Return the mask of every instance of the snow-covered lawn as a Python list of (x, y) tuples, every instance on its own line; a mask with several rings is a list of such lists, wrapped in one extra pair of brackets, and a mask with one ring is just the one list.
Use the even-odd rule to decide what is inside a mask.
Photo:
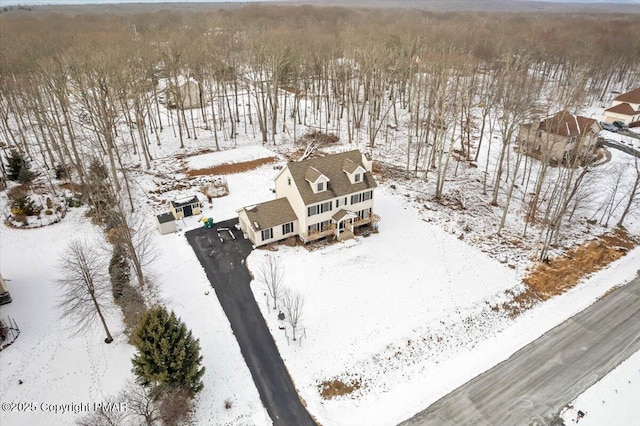
[[(433, 225), (423, 222), (403, 198), (382, 187), (376, 192), (375, 209), (381, 216), (380, 233), (371, 236), (310, 251), (300, 247), (281, 247), (273, 253), (258, 249), (249, 257), (249, 266), (256, 275), (267, 254), (280, 257), (284, 266), (286, 285), (304, 295), (305, 305), (302, 323), (304, 337), (297, 342), (291, 341), (291, 330), (282, 331), (275, 311), (268, 307), (263, 284), (257, 281), (252, 282), (252, 288), (296, 385), (311, 411), (323, 424), (342, 425), (364, 424), (373, 425), (395, 424), (427, 406), (445, 394), (501, 361), (554, 326), (589, 305), (613, 286), (629, 280), (635, 275), (640, 261), (640, 249), (636, 249), (610, 268), (599, 273), (571, 291), (529, 311), (514, 321), (493, 308), (506, 300), (505, 290), (518, 288), (520, 284), (515, 271), (462, 242)], [(319, 395), (319, 383), (335, 378), (348, 382), (359, 381), (363, 387), (349, 396), (324, 401)]]
[(210, 168), (216, 166), (224, 164), (232, 164), (276, 156), (274, 152), (260, 145), (252, 145), (243, 147), (204, 154), (199, 155), (188, 158), (186, 162), (189, 168), (193, 170)]
[[(76, 418), (87, 412), (62, 412), (61, 404), (87, 404), (99, 403), (118, 393), (125, 382), (132, 377), (130, 360), (135, 349), (128, 344), (120, 312), (114, 308), (106, 318), (115, 341), (108, 345), (104, 343), (105, 333), (99, 324), (75, 337), (67, 320), (61, 320), (57, 303), (59, 273), (55, 267), (58, 258), (66, 246), (66, 242), (74, 238), (100, 239), (102, 231), (84, 218), (84, 209), (72, 209), (60, 223), (42, 228), (26, 230), (9, 228), (0, 223), (0, 269), (7, 283), (13, 302), (0, 308), (0, 316), (13, 318), (17, 322), (21, 333), (15, 342), (0, 353), (0, 393), (3, 403), (29, 403), (29, 409), (0, 412), (0, 422), (3, 426), (14, 425), (39, 425), (72, 424)], [(57, 403), (59, 412), (51, 412)]]
[[(188, 326), (200, 341), (201, 353), (206, 371), (203, 378), (204, 388), (198, 395), (196, 401), (196, 416), (197, 424), (208, 425), (268, 425), (272, 423), (260, 400), (259, 395), (231, 330), (230, 325), (202, 268), (184, 235), (181, 233), (162, 236), (158, 235), (155, 242), (159, 255), (152, 268), (153, 280), (157, 288), (159, 301), (169, 309), (173, 310)], [(231, 408), (225, 409), (225, 402), (231, 403)], [(194, 218), (186, 218), (192, 220), (191, 226), (195, 224)]]
[[(637, 352), (581, 395), (575, 400), (570, 403), (571, 407), (562, 413), (562, 417), (566, 425), (577, 424), (584, 426), (602, 426), (606, 425), (617, 426), (638, 424), (638, 414), (636, 408), (640, 391), (640, 352)], [(585, 413), (584, 417), (578, 421), (578, 411)]]

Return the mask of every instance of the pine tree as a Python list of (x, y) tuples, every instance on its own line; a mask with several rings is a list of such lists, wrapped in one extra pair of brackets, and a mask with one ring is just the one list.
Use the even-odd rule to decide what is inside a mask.
[(33, 180), (34, 175), (30, 170), (30, 166), (24, 155), (15, 150), (11, 150), (9, 155), (7, 158), (7, 173), (9, 180), (15, 181), (19, 181), (21, 183), (27, 183)]
[(200, 366), (202, 360), (199, 341), (193, 337), (191, 332), (181, 320), (177, 318), (174, 312), (169, 313), (164, 307), (157, 306), (152, 308), (144, 314), (134, 333), (133, 341), (138, 351), (132, 360), (134, 373), (138, 378), (139, 383), (145, 386), (173, 388), (185, 388), (194, 394), (200, 391), (203, 387), (201, 379), (206, 368)]

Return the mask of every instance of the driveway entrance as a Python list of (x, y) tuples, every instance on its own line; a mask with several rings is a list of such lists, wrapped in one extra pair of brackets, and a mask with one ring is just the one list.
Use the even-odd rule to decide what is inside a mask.
[[(227, 317), (259, 393), (262, 401), (275, 425), (298, 425), (303, 426), (316, 424), (303, 406), (273, 339), (250, 289), (251, 276), (244, 262), (253, 249), (250, 241), (243, 238), (242, 232), (235, 229), (238, 219), (218, 223), (211, 228), (201, 228), (189, 231), (185, 235), (201, 263)], [(229, 228), (220, 232), (223, 243), (218, 236), (218, 228)], [(224, 237), (232, 232), (236, 240)]]

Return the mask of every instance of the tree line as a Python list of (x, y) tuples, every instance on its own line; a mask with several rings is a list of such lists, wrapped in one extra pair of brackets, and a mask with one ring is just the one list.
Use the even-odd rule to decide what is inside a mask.
[[(36, 160), (46, 168), (68, 168), (84, 187), (88, 182), (92, 162), (104, 163), (107, 183), (131, 211), (135, 209), (127, 167), (132, 159), (151, 169), (155, 145), (162, 145), (161, 132), (173, 132), (182, 148), (189, 148), (190, 140), (209, 139), (213, 149), (234, 145), (239, 137), (253, 137), (265, 144), (297, 143), (308, 129), (339, 135), (349, 143), (370, 147), (397, 145), (405, 155), (399, 160), (410, 175), (433, 182), (436, 200), (446, 195), (446, 185), (464, 162), (484, 170), (482, 192), (504, 210), (497, 232), (502, 231), (514, 191), (525, 185), (526, 221), (545, 224), (545, 241), (557, 240), (561, 221), (583, 201), (579, 189), (586, 176), (580, 171), (566, 169), (558, 174), (510, 151), (520, 123), (564, 109), (576, 112), (582, 105), (602, 103), (612, 88), (640, 85), (640, 23), (634, 16), (578, 14), (446, 13), (304, 6), (292, 7), (268, 5), (200, 13), (167, 11), (150, 14), (76, 15), (6, 14), (0, 15), (0, 136), (5, 146)], [(484, 164), (478, 164), (480, 149), (489, 151)], [(192, 91), (184, 81), (192, 81), (198, 90)]]

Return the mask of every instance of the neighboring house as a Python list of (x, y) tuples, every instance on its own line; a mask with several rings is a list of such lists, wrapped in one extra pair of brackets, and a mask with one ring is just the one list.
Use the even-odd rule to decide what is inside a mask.
[(199, 86), (196, 80), (190, 79), (187, 82), (182, 76), (177, 85), (172, 85), (167, 88), (167, 93), (169, 102), (167, 106), (174, 108), (187, 109), (198, 108), (202, 106)]
[(357, 150), (296, 162), (291, 162), (275, 177), (275, 187), (276, 199), (237, 210), (240, 225), (245, 237), (250, 239), (255, 246), (259, 246), (294, 236), (298, 237), (305, 243), (329, 236), (334, 236), (341, 239), (352, 236), (356, 227), (370, 224), (377, 218), (373, 212), (373, 191), (377, 185), (372, 174), (372, 163), (371, 158)]
[(612, 106), (604, 111), (603, 120), (608, 123), (611, 123), (615, 121), (622, 121), (628, 125), (635, 122), (640, 122), (640, 86), (638, 88), (618, 96), (612, 101)]
[(161, 235), (163, 235), (176, 232), (177, 228), (176, 225), (175, 218), (171, 212), (167, 212), (156, 216), (157, 220), (157, 227)]
[(201, 205), (199, 199), (195, 195), (193, 198), (175, 201), (170, 201), (170, 211), (173, 216), (175, 220), (179, 220), (189, 216), (195, 215), (199, 215), (201, 212)]
[(564, 162), (574, 159), (589, 159), (594, 152), (597, 145), (598, 133), (601, 129), (596, 120), (580, 116), (576, 116), (566, 111), (561, 111), (554, 115), (537, 122), (521, 124), (517, 140), (524, 153), (542, 159), (553, 161)]

